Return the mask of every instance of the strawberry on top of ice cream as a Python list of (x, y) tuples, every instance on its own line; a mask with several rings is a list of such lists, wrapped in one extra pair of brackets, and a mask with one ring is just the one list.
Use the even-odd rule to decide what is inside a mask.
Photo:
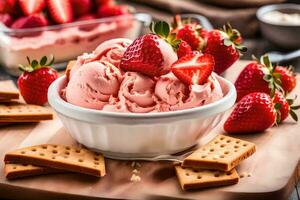
[[(192, 108), (204, 105), (215, 101), (223, 97), (221, 86), (212, 71), (214, 66), (214, 60), (212, 56), (198, 52), (187, 51), (178, 59), (176, 53), (179, 49), (181, 41), (177, 40), (175, 35), (169, 31), (168, 25), (164, 22), (160, 22), (151, 26), (154, 33), (141, 36), (132, 42), (124, 38), (109, 40), (99, 45), (94, 52), (80, 56), (77, 61), (71, 72), (70, 80), (66, 88), (66, 100), (70, 103), (74, 104), (78, 106), (112, 112), (129, 112), (136, 113), (165, 112)], [(158, 31), (161, 34), (154, 34)]]

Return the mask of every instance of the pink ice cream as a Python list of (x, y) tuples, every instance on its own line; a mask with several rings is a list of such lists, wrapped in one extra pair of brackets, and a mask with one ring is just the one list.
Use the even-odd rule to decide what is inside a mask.
[(100, 61), (100, 62), (95, 61), (85, 64), (74, 73), (68, 84), (66, 88), (65, 95), (66, 100), (72, 104), (87, 108), (98, 109), (102, 109), (104, 105), (108, 104), (110, 97), (117, 96), (122, 79), (120, 70), (113, 65), (107, 62)]
[(214, 76), (214, 74), (212, 74), (206, 83), (202, 85), (193, 85), (187, 86), (179, 80), (171, 73), (160, 77), (156, 83), (155, 92), (156, 96), (160, 99), (160, 104), (164, 106), (164, 109), (168, 108), (169, 111), (180, 110), (185, 109), (192, 108), (210, 103), (215, 101), (223, 97), (221, 86)]
[(104, 106), (103, 110), (109, 111), (120, 112), (128, 112), (143, 113), (153, 111), (156, 104), (154, 97), (154, 92), (155, 82), (150, 78), (146, 76), (136, 72), (126, 72), (119, 91), (118, 98), (111, 100), (110, 104)]
[(120, 38), (116, 39), (108, 40), (99, 45), (96, 49), (96, 50), (89, 54), (86, 53), (81, 56), (79, 56), (76, 62), (71, 71), (70, 76), (70, 77), (82, 66), (87, 63), (95, 61), (105, 61), (110, 63), (118, 67), (122, 57), (126, 49), (132, 42), (131, 40), (123, 38)]
[[(79, 57), (74, 68), (72, 68), (69, 82), (64, 90), (65, 98), (68, 102), (78, 106), (112, 112), (128, 112), (137, 113), (164, 112), (188, 109), (211, 103), (220, 99), (223, 97), (222, 89), (218, 81), (215, 77), (216, 76), (213, 72), (204, 85), (187, 85), (182, 82), (171, 72), (159, 77), (151, 78), (140, 73), (127, 71), (125, 72), (118, 68), (121, 59), (126, 49), (132, 41), (120, 38), (107, 41), (98, 46), (96, 50), (90, 54), (85, 54)], [(164, 69), (169, 69), (175, 58), (171, 54), (167, 54), (167, 49), (164, 48), (164, 57), (166, 57), (164, 64)]]

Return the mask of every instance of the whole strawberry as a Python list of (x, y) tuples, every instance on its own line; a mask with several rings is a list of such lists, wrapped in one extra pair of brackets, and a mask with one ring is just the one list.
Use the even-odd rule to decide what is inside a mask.
[(27, 59), (29, 64), (28, 66), (24, 66), (20, 65), (20, 70), (24, 71), (18, 79), (18, 86), (21, 94), (26, 102), (26, 103), (31, 104), (43, 105), (48, 102), (47, 101), (47, 96), (48, 88), (52, 82), (58, 78), (58, 76), (57, 72), (50, 67), (53, 63), (54, 62), (54, 58), (47, 64), (47, 58), (45, 55), (39, 62), (35, 60), (31, 61), (27, 56)]
[(180, 58), (184, 56), (192, 53), (193, 52), (191, 46), (186, 42), (182, 40), (179, 45), (178, 47), (177, 54), (178, 58)]
[[(11, 26), (12, 29), (18, 29), (33, 28), (47, 26), (49, 23), (46, 17), (41, 14), (33, 14), (35, 15), (26, 16), (18, 18)], [(28, 34), (30, 34), (29, 32)]]
[(300, 108), (300, 105), (296, 106), (292, 105), (294, 104), (294, 99), (287, 99), (281, 92), (277, 91), (276, 90), (273, 100), (274, 105), (275, 103), (275, 108), (278, 110), (277, 123), (280, 123), (284, 121), (289, 115), (296, 121), (298, 121), (298, 118), (296, 113), (294, 111)]
[(13, 22), (13, 20), (12, 16), (6, 13), (2, 14), (0, 14), (0, 22), (4, 24), (5, 26), (10, 27)]
[(193, 22), (192, 23), (190, 19), (185, 20), (181, 20), (180, 15), (176, 15), (174, 19), (173, 30), (172, 32), (176, 34), (176, 38), (184, 41), (189, 44), (193, 51), (194, 50), (202, 50), (204, 46), (205, 42), (202, 33), (203, 28), (197, 23)]
[(253, 92), (263, 92), (269, 94), (273, 97), (274, 95), (275, 89), (277, 89), (282, 90), (281, 85), (279, 78), (280, 75), (277, 73), (275, 73), (274, 68), (270, 62), (268, 57), (269, 56), (265, 55), (261, 57), (260, 62), (257, 60), (247, 65), (239, 75), (236, 81), (235, 80), (235, 85), (237, 92), (237, 101), (241, 100), (244, 96)]
[(120, 63), (120, 67), (125, 71), (133, 71), (142, 73), (151, 77), (153, 77), (168, 73), (170, 69), (171, 64), (177, 60), (177, 56), (175, 52), (172, 47), (177, 48), (180, 41), (176, 39), (174, 34), (170, 34), (170, 30), (169, 25), (165, 22), (159, 21), (161, 22), (153, 23), (151, 25), (151, 29), (153, 33), (143, 35), (134, 40), (132, 44), (125, 51)]
[(222, 73), (228, 68), (236, 61), (238, 60), (240, 56), (240, 52), (244, 52), (247, 50), (246, 47), (241, 45), (241, 36), (239, 32), (235, 29), (231, 29), (233, 28), (228, 24), (224, 26), (222, 30), (214, 30), (207, 33), (206, 34), (206, 47), (204, 48), (204, 52), (213, 56), (214, 56), (215, 62), (215, 67), (214, 71), (218, 74)]
[(281, 85), (284, 91), (287, 93), (291, 92), (296, 86), (296, 76), (295, 74), (292, 66), (286, 67), (280, 66), (276, 66), (274, 72), (280, 74)]
[(254, 92), (256, 93), (251, 93), (242, 98), (238, 103), (226, 121), (224, 125), (224, 130), (229, 133), (244, 133), (261, 132), (273, 126), (276, 121), (276, 111), (273, 104), (272, 100), (268, 94), (259, 92)]

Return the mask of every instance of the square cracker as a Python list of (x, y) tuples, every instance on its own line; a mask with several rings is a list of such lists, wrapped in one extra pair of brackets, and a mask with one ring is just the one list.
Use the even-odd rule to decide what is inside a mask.
[(26, 104), (22, 104), (17, 102), (12, 102), (1, 105), (0, 106), (0, 122), (37, 122), (43, 120), (49, 120), (53, 119), (53, 115), (50, 109), (47, 108), (42, 106)]
[(19, 92), (15, 85), (14, 84), (11, 80), (6, 80), (8, 81), (0, 81), (0, 101), (5, 101), (6, 99), (6, 101), (10, 99), (18, 99), (19, 97)]
[(4, 173), (6, 178), (10, 180), (15, 179), (31, 176), (34, 176), (47, 174), (60, 173), (65, 171), (61, 170), (50, 168), (36, 166), (32, 165), (24, 164), (5, 164), (4, 169)]
[(255, 144), (246, 141), (231, 137), (222, 135), (218, 135), (212, 140), (207, 144), (203, 146), (190, 155), (186, 158), (184, 160), (182, 165), (185, 167), (198, 168), (207, 169), (211, 169), (225, 171), (230, 171), (242, 161), (250, 156), (256, 151)]
[(181, 166), (177, 165), (175, 168), (177, 176), (178, 179), (182, 189), (185, 190), (196, 189), (212, 187), (220, 186), (231, 185), (238, 183), (239, 179), (239, 176), (234, 168), (231, 171), (227, 172), (218, 171), (214, 170), (205, 170), (197, 169), (185, 168)]
[(10, 152), (6, 154), (4, 159), (5, 163), (10, 163), (29, 164), (33, 165), (40, 166), (62, 170), (75, 172), (101, 177), (105, 175), (105, 165), (104, 158), (101, 154), (90, 151), (87, 149), (83, 148), (66, 146), (62, 145), (55, 145), (46, 144), (42, 145), (34, 146), (20, 149)]

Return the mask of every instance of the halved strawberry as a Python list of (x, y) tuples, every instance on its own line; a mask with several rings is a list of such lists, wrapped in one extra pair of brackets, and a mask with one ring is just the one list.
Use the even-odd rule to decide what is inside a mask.
[(23, 13), (28, 16), (31, 15), (35, 13), (39, 13), (40, 12), (44, 9), (46, 4), (45, 5), (45, 0), (19, 0), (19, 5)]
[(176, 77), (184, 83), (189, 85), (192, 84), (198, 84), (200, 85), (206, 82), (208, 78), (211, 74), (215, 65), (213, 56), (212, 56), (208, 54), (203, 54), (199, 52), (196, 51), (191, 54), (189, 54), (183, 57), (178, 59), (175, 63), (172, 64), (171, 69), (171, 70)]
[(73, 20), (73, 12), (71, 2), (70, 0), (46, 0), (47, 6), (51, 17), (55, 22), (60, 24), (72, 22)]

